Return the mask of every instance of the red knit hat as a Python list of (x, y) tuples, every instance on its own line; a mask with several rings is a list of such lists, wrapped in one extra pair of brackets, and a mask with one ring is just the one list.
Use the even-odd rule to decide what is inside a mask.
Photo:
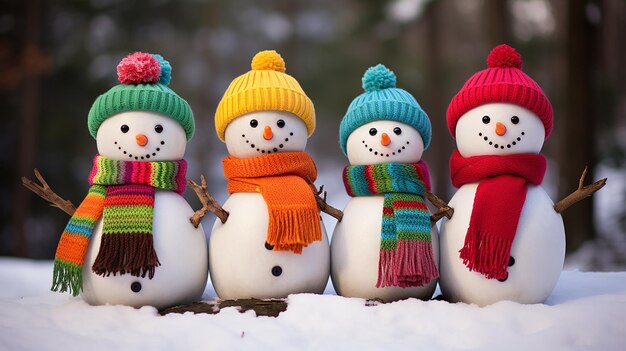
[(487, 58), (488, 68), (478, 72), (470, 78), (452, 100), (447, 111), (447, 122), (449, 130), (454, 138), (457, 122), (462, 115), (468, 111), (483, 104), (501, 102), (515, 104), (524, 107), (536, 114), (544, 124), (546, 139), (553, 128), (553, 110), (549, 101), (538, 84), (521, 70), (522, 62), (520, 54), (513, 48), (505, 44), (501, 44), (493, 49)]

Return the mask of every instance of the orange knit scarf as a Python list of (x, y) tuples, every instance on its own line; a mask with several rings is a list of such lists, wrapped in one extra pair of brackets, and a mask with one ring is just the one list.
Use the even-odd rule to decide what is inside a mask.
[(314, 161), (306, 152), (286, 152), (270, 154), (249, 158), (241, 159), (230, 156), (223, 159), (224, 175), (229, 181), (228, 186), (229, 193), (242, 192), (260, 192), (267, 204), (269, 219), (267, 242), (279, 251), (291, 251), (299, 254), (309, 243), (322, 240), (319, 211), (313, 192), (314, 188), (307, 183), (307, 179), (313, 182), (317, 176), (317, 171)]

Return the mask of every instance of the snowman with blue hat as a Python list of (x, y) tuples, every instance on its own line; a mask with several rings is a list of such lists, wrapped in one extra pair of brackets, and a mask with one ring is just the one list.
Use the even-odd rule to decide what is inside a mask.
[(428, 166), (422, 159), (423, 152), (427, 149), (431, 139), (431, 125), (428, 117), (413, 96), (405, 90), (396, 87), (396, 75), (384, 65), (380, 64), (367, 70), (362, 79), (364, 92), (353, 100), (340, 124), (340, 145), (350, 164), (343, 169), (343, 180), (347, 193), (352, 197), (343, 212), (343, 219), (336, 225), (331, 244), (331, 274), (333, 285), (339, 295), (393, 301), (411, 297), (430, 300), (437, 283), (438, 274), (438, 238), (436, 227), (431, 227), (431, 217), (425, 202), (430, 190), (430, 182)]

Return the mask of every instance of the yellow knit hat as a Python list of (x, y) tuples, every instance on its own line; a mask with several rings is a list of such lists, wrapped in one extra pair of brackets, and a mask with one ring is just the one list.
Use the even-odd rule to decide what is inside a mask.
[(307, 127), (307, 136), (311, 135), (315, 128), (315, 112), (313, 103), (306, 95), (297, 81), (291, 76), (285, 73), (285, 63), (282, 57), (275, 50), (266, 50), (256, 54), (252, 60), (251, 66), (252, 70), (234, 79), (227, 89), (217, 108), (215, 116), (215, 123), (216, 131), (220, 140), (224, 141), (226, 127), (234, 119), (244, 114), (256, 111), (284, 111), (292, 113), (304, 121)]

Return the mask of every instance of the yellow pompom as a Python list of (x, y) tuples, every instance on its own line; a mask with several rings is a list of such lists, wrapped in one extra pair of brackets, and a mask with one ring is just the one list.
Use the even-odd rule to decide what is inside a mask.
[(266, 50), (260, 52), (256, 54), (252, 60), (251, 66), (252, 70), (269, 70), (281, 72), (286, 72), (285, 63), (282, 57), (276, 51), (272, 50)]

